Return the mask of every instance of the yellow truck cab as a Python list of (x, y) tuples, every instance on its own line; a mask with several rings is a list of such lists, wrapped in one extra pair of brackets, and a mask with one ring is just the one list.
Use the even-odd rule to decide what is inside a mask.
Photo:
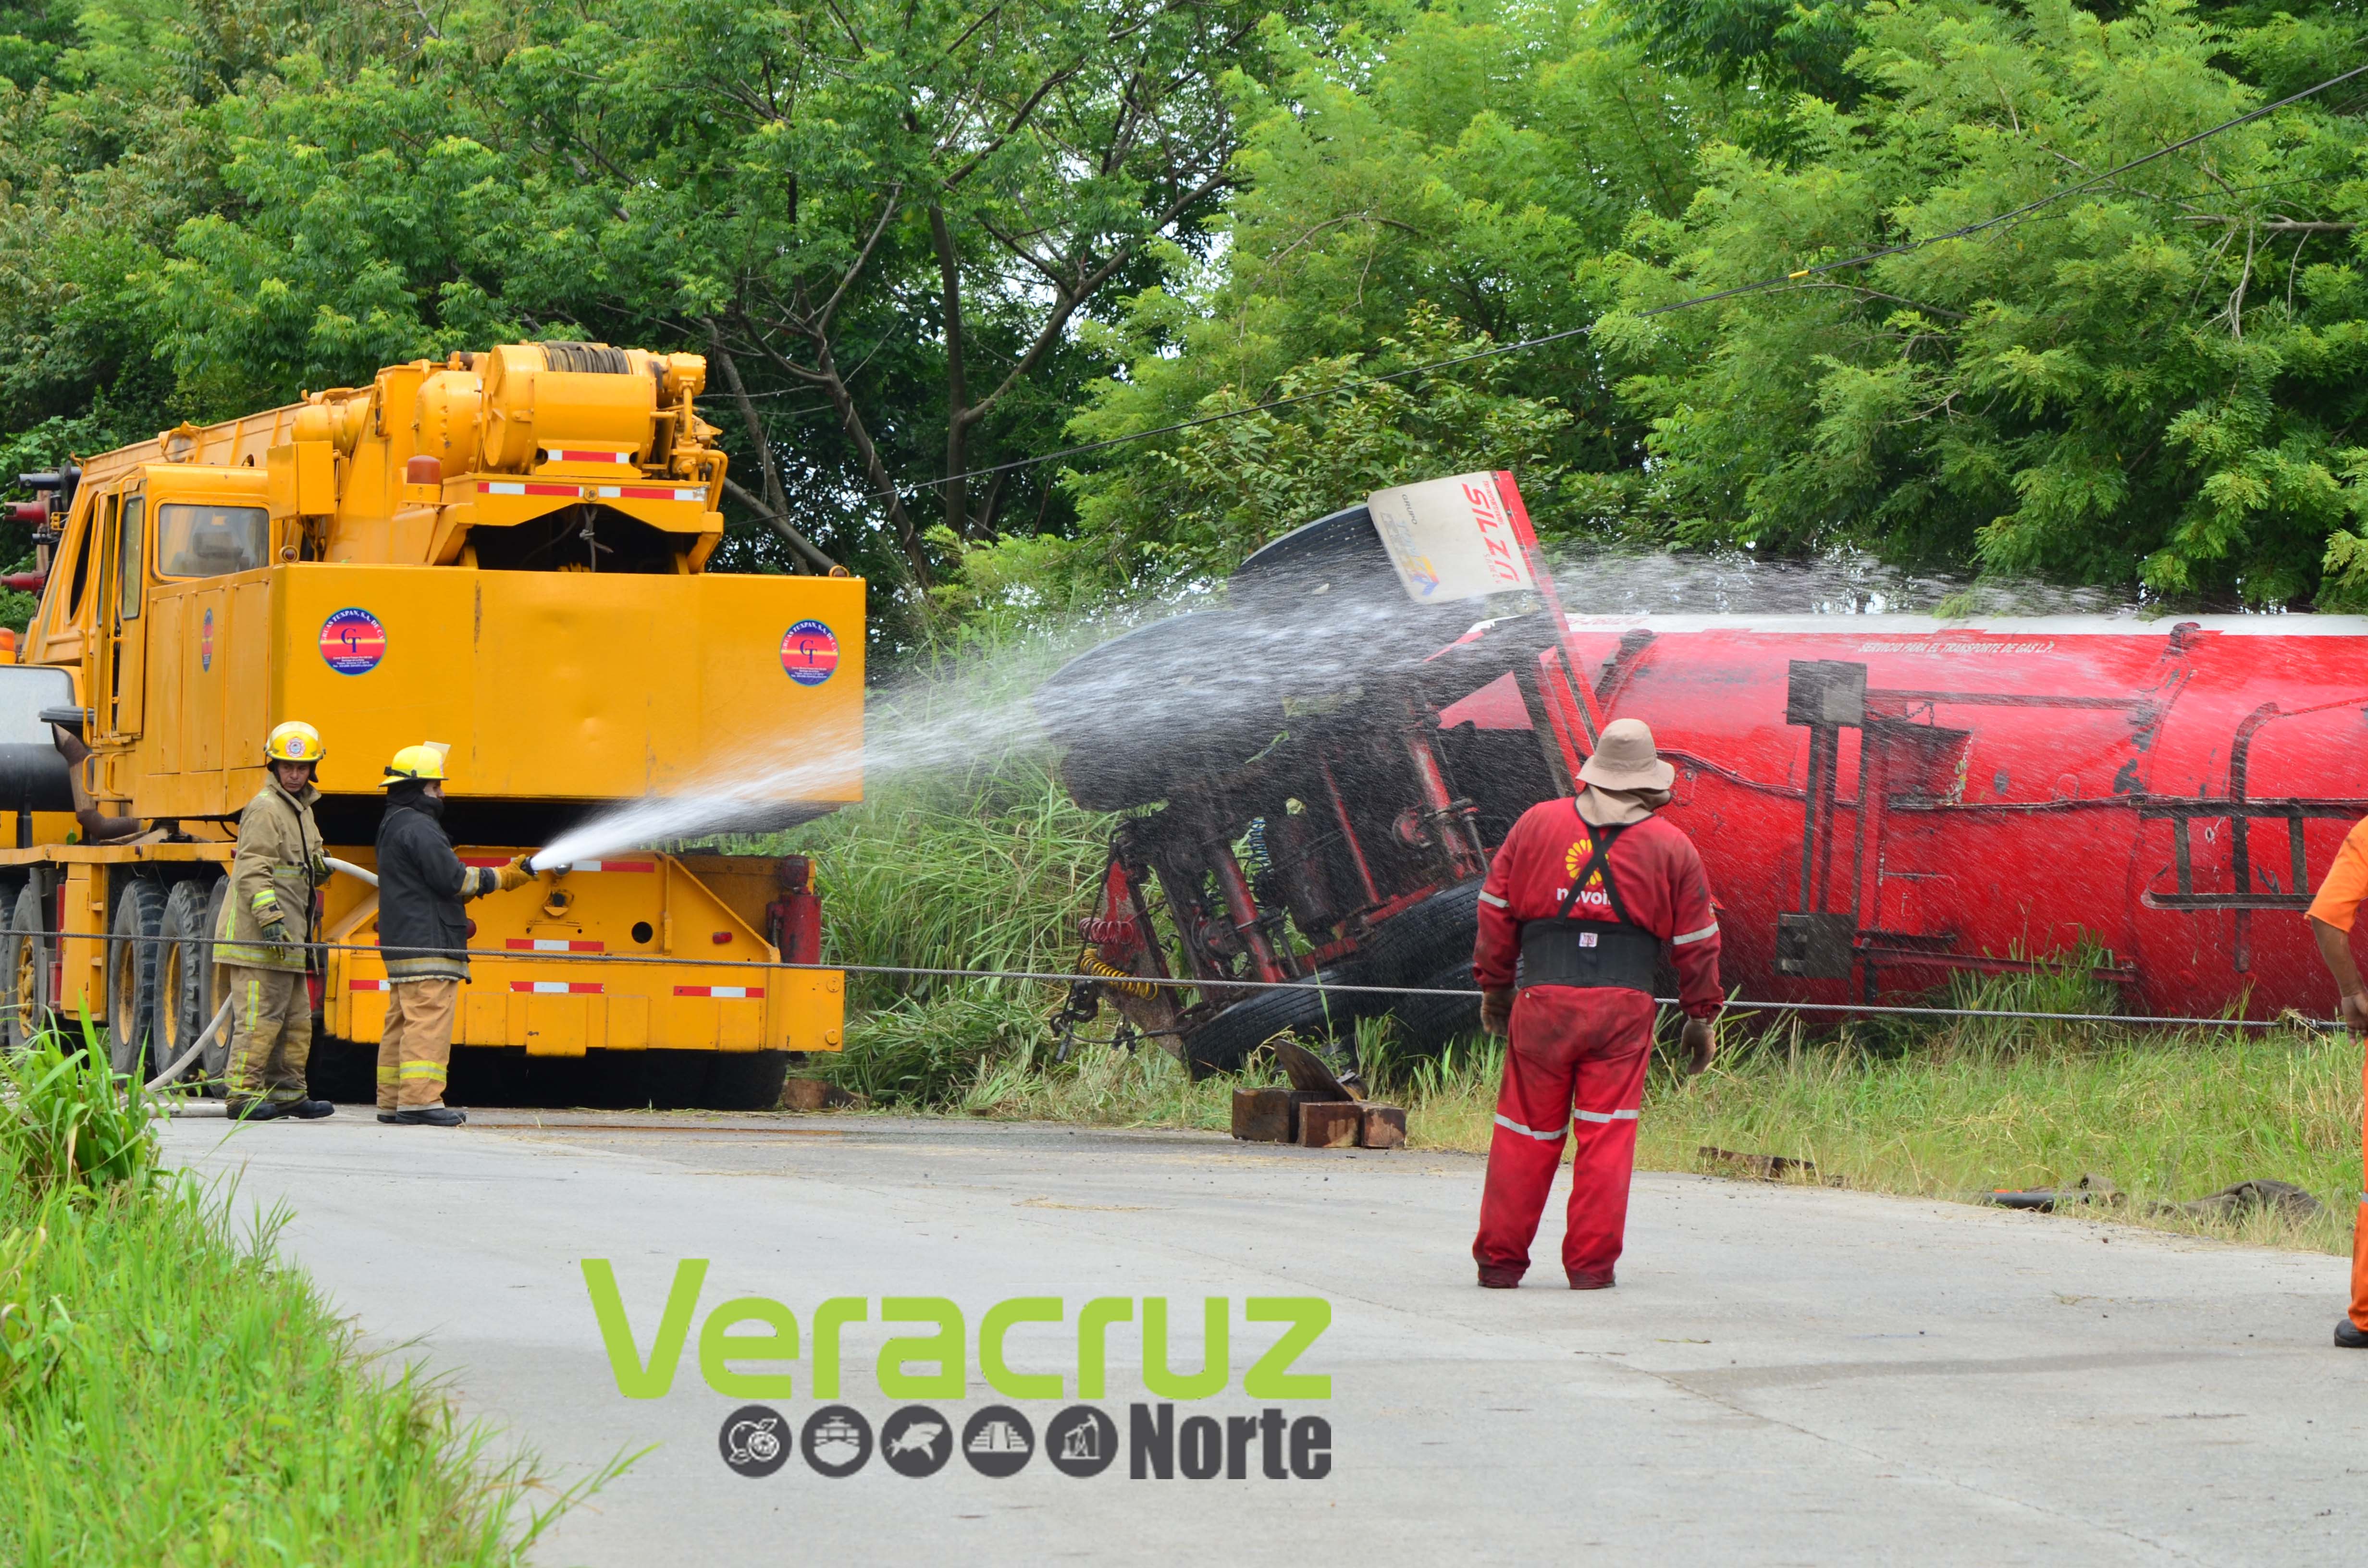
[[(859, 578), (709, 574), (726, 460), (695, 408), (704, 361), (593, 344), (547, 342), (386, 368), (370, 383), (209, 427), (189, 426), (26, 482), (44, 499), (37, 533), (47, 580), (14, 665), (0, 665), (0, 809), (16, 808), (14, 840), (0, 833), (0, 1027), (14, 1044), (53, 1015), (103, 1024), (120, 1071), (161, 1071), (211, 1018), (211, 937), (240, 811), (264, 784), (264, 737), (280, 721), (304, 719), (324, 737), (316, 814), (334, 859), (371, 866), (383, 765), (402, 745), (448, 743), (446, 825), (466, 861), (497, 864), (623, 802), (714, 796), (700, 821), (748, 830), (786, 825), (860, 799), (865, 600)], [(545, 871), (532, 886), (472, 903), (473, 968), (456, 1027), (455, 1092), (502, 1059), (581, 1057), (632, 1063), (628, 1097), (727, 1107), (772, 1103), (790, 1052), (839, 1048), (844, 983), (837, 972), (748, 967), (818, 959), (810, 874), (801, 859), (675, 853), (652, 846)], [(370, 883), (338, 873), (323, 892), (315, 981), (324, 1023), (315, 1061), (357, 1069), (374, 1052), (386, 1002)]]

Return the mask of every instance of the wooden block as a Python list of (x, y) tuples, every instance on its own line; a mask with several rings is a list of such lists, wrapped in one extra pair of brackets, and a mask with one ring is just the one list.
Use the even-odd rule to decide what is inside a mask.
[(806, 1077), (791, 1077), (784, 1081), (781, 1104), (783, 1108), (799, 1111), (819, 1111), (829, 1102), (830, 1086), (822, 1079)]
[(1406, 1142), (1406, 1112), (1403, 1108), (1369, 1102), (1359, 1102), (1359, 1108), (1361, 1113), (1361, 1142), (1364, 1147), (1373, 1149), (1395, 1149), (1403, 1147)]
[(1299, 1144), (1311, 1148), (1356, 1147), (1363, 1120), (1361, 1108), (1355, 1102), (1310, 1101), (1299, 1107)]
[(1290, 1142), (1293, 1136), (1292, 1091), (1281, 1088), (1235, 1089), (1232, 1104), (1232, 1135), (1238, 1140), (1281, 1142)]

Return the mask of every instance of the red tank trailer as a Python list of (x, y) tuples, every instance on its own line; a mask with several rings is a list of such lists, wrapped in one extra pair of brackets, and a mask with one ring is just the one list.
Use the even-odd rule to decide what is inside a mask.
[[(1438, 484), (1488, 487), (1519, 558), (1517, 578), (1426, 603), (1423, 585), (1458, 586), (1391, 528), (1406, 493), (1387, 493), (1268, 545), (1234, 574), (1224, 608), (1169, 619), (1105, 644), (1060, 673), (1039, 699), (1080, 803), (1108, 811), (1154, 806), (1121, 826), (1101, 906), (1080, 929), (1097, 964), (1127, 975), (1181, 974), (1204, 982), (1193, 998), (1110, 990), (1131, 1021), (1201, 1069), (1227, 1066), (1280, 1029), (1333, 1030), (1386, 1001), (1324, 992), (1323, 983), (1466, 986), (1475, 895), (1489, 851), (1529, 803), (1563, 792), (1602, 722), (1643, 718), (1678, 772), (1669, 813), (1701, 846), (1721, 905), (1725, 981), (1746, 997), (1833, 1003), (1911, 1000), (1959, 973), (2090, 962), (2134, 1013), (2188, 1016), (2325, 1009), (2331, 999), (2301, 913), (2350, 824), (2368, 809), (2368, 619), (2330, 617), (2080, 618), (1949, 621), (1907, 617), (1604, 618), (1564, 614), (1508, 475), (1476, 475)], [(1477, 1003), (1409, 997), (1390, 1010), (1418, 1049), (1474, 1026)], [(1242, 978), (1306, 982), (1281, 993), (1227, 990)]]

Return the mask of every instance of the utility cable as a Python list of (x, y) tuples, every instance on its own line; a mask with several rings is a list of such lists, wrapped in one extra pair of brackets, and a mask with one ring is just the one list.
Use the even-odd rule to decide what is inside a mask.
[[(2108, 183), (2127, 173), (2317, 96), (2368, 73), (2365, 63), (2181, 139), (2018, 207), (1937, 233), (1627, 313), (1641, 320), (1778, 289), (1799, 280), (1850, 269), (2024, 221), (2046, 208)], [(1377, 373), (1322, 390), (1289, 395), (936, 479), (922, 480), (866, 494), (865, 500), (887, 499), (1039, 466), (1258, 413), (1279, 409), (1592, 335), (1600, 322), (1506, 343), (1390, 372)]]
[[(680, 955), (571, 952), (468, 948), (460, 956), (489, 963), (574, 963), (765, 972), (804, 972), (1053, 983), (1113, 983), (1113, 976), (1063, 971), (714, 959)], [(2054, 1012), (1863, 1003), (1822, 1003), (1731, 998), (1723, 1005), (1729, 1013), (1779, 1012), (1975, 1018), (2167, 1027), (2261, 1029), (2291, 1027), (2327, 1031), (2348, 1028), (2340, 1022), (2287, 1016), (2268, 1019)], [(1314, 980), (1274, 982), (1129, 975), (1123, 983), (1160, 988), (1250, 992), (1293, 991), (1323, 994), (1477, 998), (1483, 994), (1475, 989), (1330, 983)], [(278, 945), (305, 952), (381, 954), (378, 944), (312, 941)], [(71, 934), (64, 939), (109, 943), (183, 941), (157, 935)], [(1660, 1006), (1679, 1006), (1679, 998), (1656, 996)], [(57, 932), (31, 933), (46, 942), (59, 939)]]

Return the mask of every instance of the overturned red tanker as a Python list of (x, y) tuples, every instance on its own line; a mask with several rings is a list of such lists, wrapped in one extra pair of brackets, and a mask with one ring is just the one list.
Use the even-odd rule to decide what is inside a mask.
[[(1563, 614), (1508, 477), (1478, 475), (1380, 495), (1267, 546), (1234, 575), (1224, 608), (1172, 618), (1106, 644), (1061, 672), (1040, 702), (1080, 802), (1110, 811), (1154, 806), (1119, 829), (1100, 908), (1083, 926), (1101, 966), (1129, 975), (1181, 974), (1201, 982), (1195, 999), (1108, 987), (1131, 1020), (1202, 1069), (1227, 1066), (1280, 1029), (1326, 1030), (1387, 1007), (1417, 1049), (1474, 1026), (1476, 1002), (1337, 994), (1328, 984), (1466, 986), (1475, 899), (1488, 854), (1523, 808), (1561, 792), (1609, 719), (1643, 718), (1678, 772), (1668, 813), (1702, 847), (1721, 907), (1725, 982), (1747, 997), (1830, 1003), (1909, 1000), (1962, 972), (2084, 963), (2120, 989), (2124, 1012), (2187, 1016), (2326, 1010), (2332, 999), (2301, 913), (2351, 823), (2368, 811), (2368, 619), (2291, 616), (1959, 620), (1853, 616), (1617, 619)], [(1434, 548), (1457, 528), (1510, 536), (1517, 571), (1458, 577)], [(1439, 484), (1475, 496), (1463, 520), (1438, 517)], [(1227, 988), (1244, 979), (1305, 982), (1277, 993)], [(1430, 503), (1430, 532), (1406, 524)]]

